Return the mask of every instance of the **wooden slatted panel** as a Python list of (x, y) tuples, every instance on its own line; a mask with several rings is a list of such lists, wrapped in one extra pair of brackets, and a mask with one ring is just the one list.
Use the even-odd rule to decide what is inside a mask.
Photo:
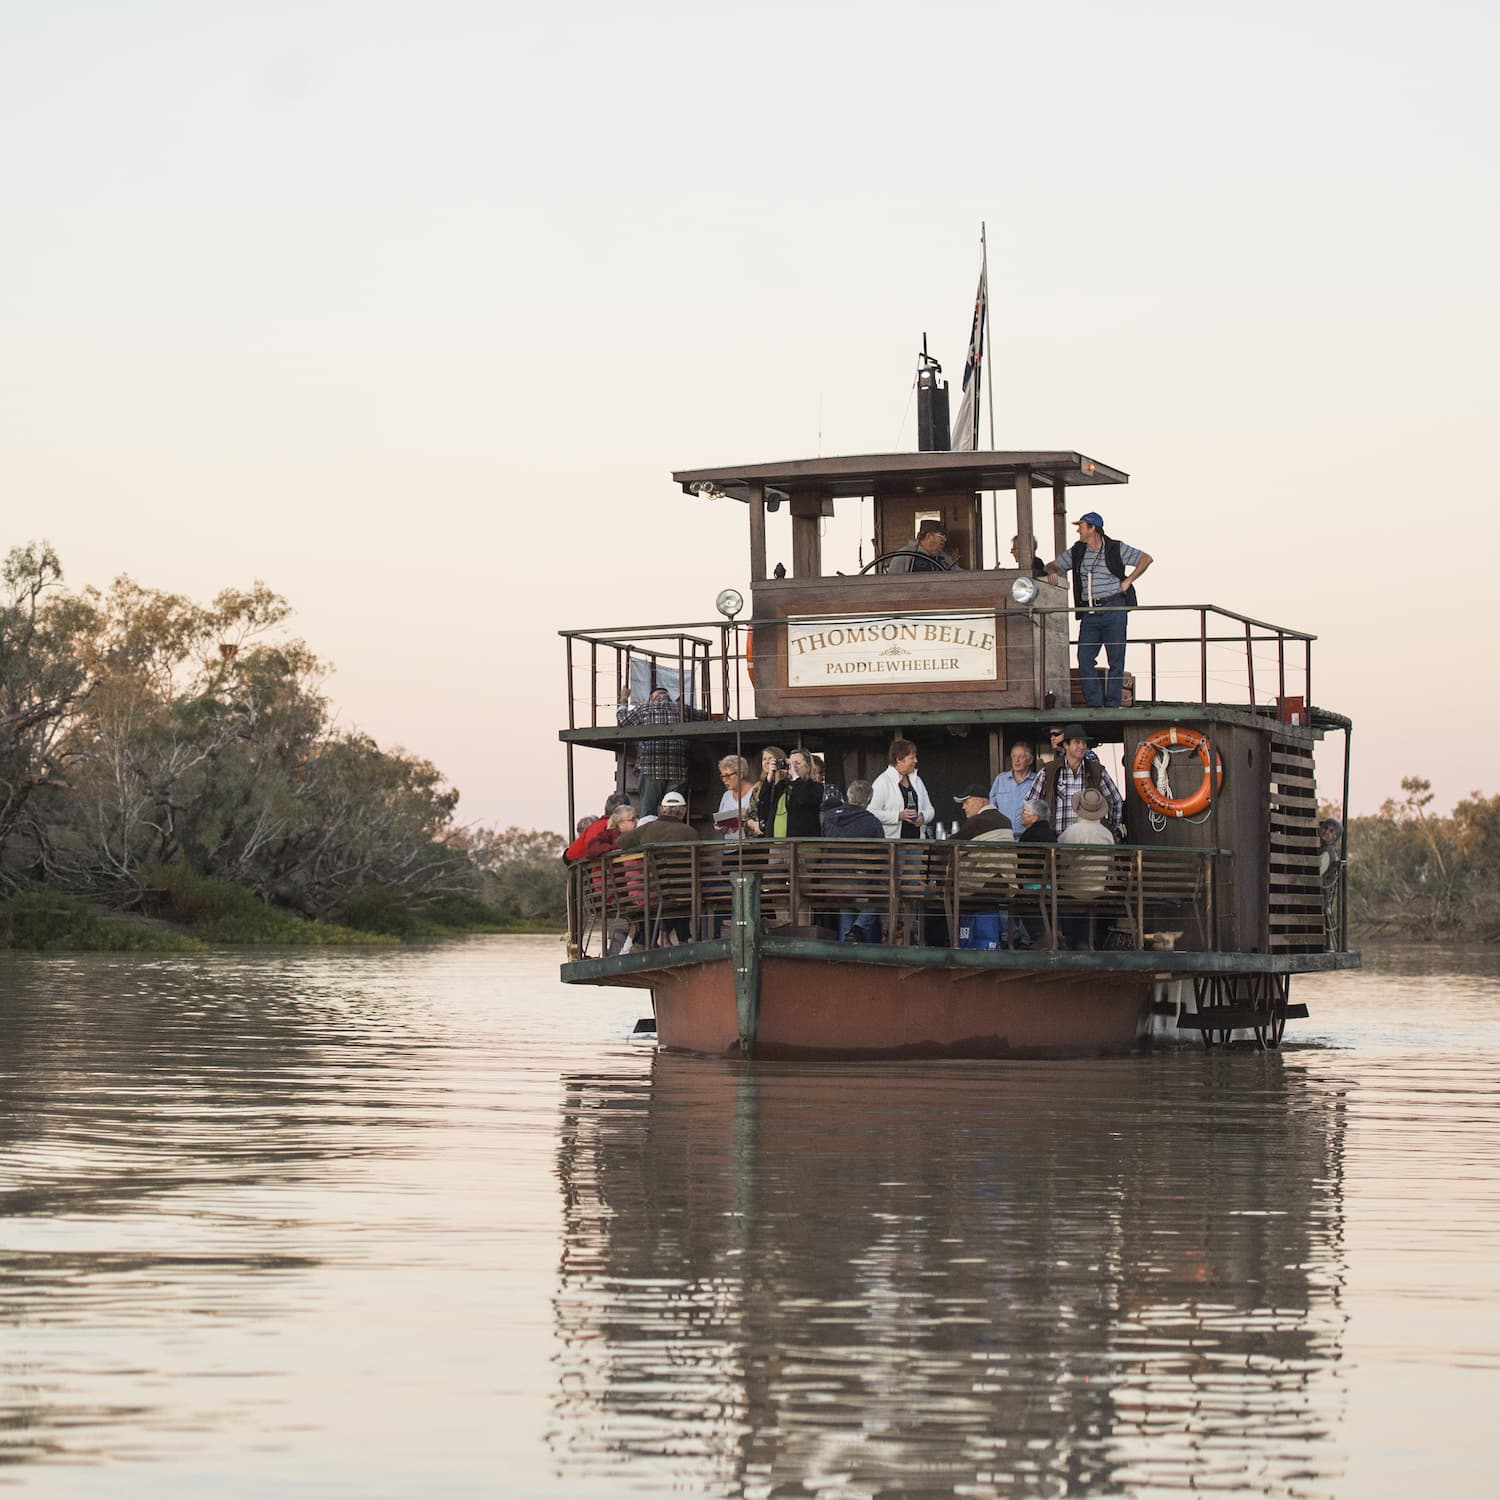
[(1318, 870), (1317, 795), (1315, 767), (1311, 745), (1272, 734), (1269, 780), (1271, 785), (1267, 903), (1269, 943), (1272, 952), (1300, 952), (1321, 951), (1325, 943), (1322, 888)]

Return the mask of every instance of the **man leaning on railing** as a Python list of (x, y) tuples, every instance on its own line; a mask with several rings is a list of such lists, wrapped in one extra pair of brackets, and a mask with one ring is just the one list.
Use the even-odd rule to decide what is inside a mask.
[[(1149, 554), (1105, 535), (1101, 514), (1090, 510), (1075, 522), (1080, 539), (1046, 568), (1049, 579), (1057, 583), (1062, 572), (1071, 572), (1075, 606), (1090, 612), (1080, 616), (1077, 641), (1079, 674), (1085, 702), (1090, 707), (1120, 708), (1121, 703), (1129, 608), (1137, 604), (1133, 586), (1153, 561)], [(1101, 646), (1106, 653), (1107, 675), (1102, 693), (1095, 668)]]

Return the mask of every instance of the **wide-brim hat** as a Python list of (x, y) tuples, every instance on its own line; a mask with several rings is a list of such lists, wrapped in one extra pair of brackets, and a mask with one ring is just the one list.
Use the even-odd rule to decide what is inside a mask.
[(1075, 804), (1075, 812), (1079, 818), (1094, 821), (1101, 821), (1107, 809), (1106, 799), (1098, 789), (1090, 787), (1082, 791)]
[(1084, 727), (1076, 723), (1071, 723), (1064, 726), (1062, 733), (1065, 741), (1080, 739), (1087, 742), (1088, 736)]

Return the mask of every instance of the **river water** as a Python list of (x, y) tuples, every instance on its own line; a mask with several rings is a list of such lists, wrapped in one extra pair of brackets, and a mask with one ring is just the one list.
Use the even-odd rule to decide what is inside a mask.
[(1364, 973), (1296, 981), (1312, 1012), (1278, 1056), (1179, 1049), (1121, 1061), (754, 1067), (661, 1055), (629, 1034), (644, 1005), (633, 993), (559, 986), (557, 941), (524, 937), (372, 952), (136, 957), (0, 957), (0, 1485), (53, 1496), (921, 1495), (1236, 1494), (1331, 1496), (1494, 1494), (1500, 1348), (1500, 954), (1395, 948), (1369, 954)]

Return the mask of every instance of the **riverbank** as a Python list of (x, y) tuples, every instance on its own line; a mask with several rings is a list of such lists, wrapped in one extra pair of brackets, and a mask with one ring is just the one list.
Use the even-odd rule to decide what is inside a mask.
[(0, 903), (0, 948), (22, 951), (180, 953), (225, 946), (305, 947), (387, 947), (406, 942), (489, 933), (561, 933), (560, 926), (517, 921), (473, 898), (455, 898), (418, 914), (391, 903), (372, 901), (343, 921), (312, 920), (272, 907), (244, 889), (225, 882), (199, 879), (154, 892), (138, 911), (118, 912), (99, 904), (47, 891), (21, 892)]

